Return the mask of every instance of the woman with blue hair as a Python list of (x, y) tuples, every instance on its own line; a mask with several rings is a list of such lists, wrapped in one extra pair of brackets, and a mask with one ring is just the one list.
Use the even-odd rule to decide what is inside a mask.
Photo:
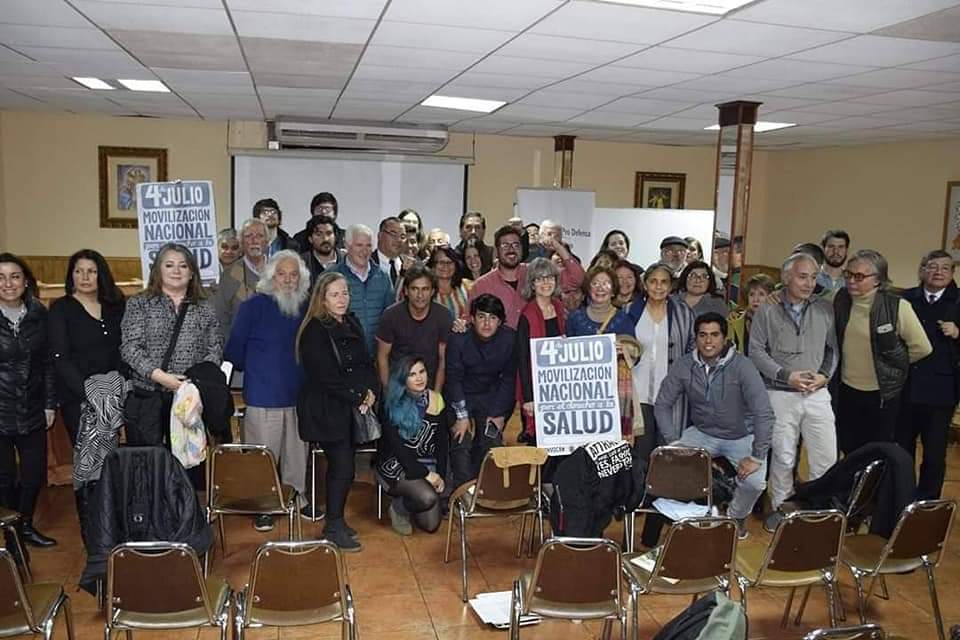
[[(453, 423), (453, 412), (445, 404), (441, 395), (428, 388), (428, 376), (424, 360), (417, 356), (406, 356), (398, 360), (391, 366), (384, 404), (383, 434), (379, 441), (376, 470), (394, 499), (388, 509), (393, 529), (400, 535), (412, 535), (411, 517), (418, 528), (433, 533), (439, 528), (441, 521), (440, 495), (443, 491), (449, 445), (449, 430)], [(424, 463), (427, 459), (435, 460), (435, 470)]]

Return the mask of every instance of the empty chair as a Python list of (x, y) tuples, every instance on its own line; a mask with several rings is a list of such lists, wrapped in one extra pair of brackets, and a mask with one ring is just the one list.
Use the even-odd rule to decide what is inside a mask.
[(207, 513), (210, 522), (217, 518), (220, 534), (221, 550), (225, 553), (224, 515), (254, 515), (265, 514), (286, 516), (288, 521), (288, 539), (295, 540), (295, 519), (299, 535), (299, 520), (297, 516), (297, 492), (292, 486), (281, 484), (274, 458), (269, 448), (263, 445), (241, 444), (224, 444), (215, 447), (210, 458), (210, 476)]
[(28, 582), (32, 581), (32, 577), (29, 565), (29, 558), (22, 543), (17, 527), (21, 519), (20, 513), (4, 507), (0, 507), (0, 527), (7, 537), (7, 543), (12, 542), (16, 549), (16, 553), (20, 560), (16, 563), (21, 572), (21, 576), (24, 582)]
[[(736, 576), (741, 589), (743, 608), (747, 609), (747, 592), (749, 587), (774, 587), (790, 589), (780, 626), (786, 628), (796, 588), (822, 584), (826, 592), (830, 625), (836, 625), (835, 597), (841, 545), (846, 525), (845, 515), (835, 510), (821, 511), (797, 511), (787, 514), (777, 527), (770, 543), (765, 549), (755, 547), (739, 548), (736, 560)], [(794, 623), (799, 625), (806, 600), (805, 596)]]
[[(520, 558), (527, 516), (532, 516), (537, 522), (540, 542), (543, 543), (543, 529), (542, 494), (540, 490), (541, 468), (548, 456), (545, 450), (533, 447), (497, 447), (489, 451), (483, 459), (477, 479), (463, 484), (450, 495), (450, 510), (444, 558), (445, 563), (449, 562), (454, 518), (459, 523), (462, 571), (462, 600), (467, 603), (468, 597), (466, 542), (466, 523), (470, 518), (522, 516), (516, 555)], [(531, 550), (534, 536), (532, 523), (531, 528)]]
[(295, 542), (267, 542), (259, 548), (251, 564), (249, 581), (242, 591), (236, 593), (235, 639), (243, 640), (246, 628), (268, 626), (284, 627), (311, 625), (340, 620), (342, 626), (342, 637), (346, 640), (354, 640), (357, 636), (355, 611), (350, 587), (346, 582), (346, 572), (341, 553), (337, 546), (327, 541), (299, 541)]
[(603, 638), (610, 637), (613, 620), (620, 622), (622, 640), (626, 638), (627, 613), (620, 586), (621, 554), (619, 546), (608, 539), (555, 537), (546, 541), (540, 549), (533, 572), (522, 576), (514, 582), (511, 606), (510, 639), (520, 638), (520, 616), (534, 614), (544, 617), (575, 620), (604, 619)]
[(56, 617), (62, 608), (65, 613), (68, 639), (73, 640), (74, 636), (72, 618), (68, 596), (64, 592), (62, 585), (53, 583), (24, 584), (19, 574), (13, 557), (7, 549), (0, 547), (0, 637), (41, 634), (47, 639), (51, 638)]
[[(846, 537), (841, 555), (842, 562), (849, 567), (856, 583), (861, 623), (866, 623), (866, 604), (873, 592), (875, 580), (886, 574), (904, 573), (921, 568), (925, 571), (934, 615), (940, 640), (945, 640), (942, 617), (936, 590), (934, 571), (941, 561), (943, 548), (949, 537), (956, 510), (956, 502), (952, 500), (929, 500), (911, 503), (903, 511), (889, 540), (873, 534), (852, 535)], [(865, 592), (862, 581), (869, 578), (870, 582)]]
[[(723, 517), (707, 517), (703, 518), (686, 518), (672, 523), (663, 546), (645, 554), (625, 554), (623, 558), (623, 572), (629, 583), (633, 614), (633, 636), (636, 640), (638, 624), (638, 596), (645, 594), (692, 595), (694, 600), (698, 594), (720, 589), (729, 596), (729, 588), (733, 582), (737, 543), (737, 527), (735, 519)], [(636, 563), (638, 559), (647, 560), (646, 567)]]
[(108, 558), (105, 639), (110, 640), (114, 630), (134, 630), (168, 630), (209, 626), (219, 628), (221, 640), (227, 640), (231, 591), (224, 579), (214, 577), (204, 578), (197, 554), (187, 544), (164, 542), (132, 542), (118, 545)]
[(668, 445), (655, 448), (651, 454), (645, 481), (644, 497), (639, 508), (629, 513), (625, 520), (626, 550), (632, 553), (634, 549), (635, 521), (636, 513), (659, 514), (651, 505), (655, 498), (664, 498), (692, 502), (704, 502), (708, 508), (712, 507), (712, 472), (710, 455), (703, 449)]

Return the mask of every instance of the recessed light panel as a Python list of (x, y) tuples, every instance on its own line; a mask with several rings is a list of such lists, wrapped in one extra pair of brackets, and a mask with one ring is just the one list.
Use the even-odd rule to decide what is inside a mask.
[(423, 106), (487, 113), (491, 113), (507, 103), (504, 101), (479, 99), (436, 95), (432, 95), (420, 104)]
[(113, 90), (115, 87), (98, 78), (92, 77), (73, 77), (72, 79), (76, 82), (90, 89), (101, 90)]
[(735, 9), (750, 3), (755, 0), (594, 0), (598, 2), (646, 7), (650, 8), (663, 9), (705, 14), (724, 15)]
[(145, 80), (123, 79), (119, 79), (118, 82), (128, 89), (133, 91), (150, 92), (162, 92), (167, 93), (171, 91), (159, 80)]
[[(758, 121), (754, 126), (754, 131), (759, 133), (792, 127), (796, 126), (796, 123), (769, 122), (767, 121)], [(718, 123), (703, 129), (712, 131), (721, 129)]]

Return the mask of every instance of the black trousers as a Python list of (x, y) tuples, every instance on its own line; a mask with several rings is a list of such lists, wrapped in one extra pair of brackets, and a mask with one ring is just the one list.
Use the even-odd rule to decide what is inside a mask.
[(464, 483), (477, 478), (483, 459), (489, 450), (495, 447), (503, 446), (502, 432), (495, 433), (487, 433), (485, 423), (475, 421), (477, 433), (467, 432), (459, 443), (451, 437), (449, 449), (451, 491), (456, 489)]
[(76, 446), (79, 429), (81, 414), (81, 401), (64, 402), (61, 406), (61, 414), (72, 446)]
[(904, 402), (900, 408), (896, 429), (896, 442), (915, 459), (916, 453), (916, 441), (919, 436), (923, 447), (922, 458), (916, 492), (916, 500), (936, 499), (940, 497), (945, 474), (948, 435), (954, 411), (954, 407), (940, 407)]
[[(40, 490), (45, 483), (47, 460), (46, 454), (47, 446), (46, 429), (40, 428), (23, 435), (0, 435), (0, 503), (8, 508), (18, 511), (27, 521), (33, 516)], [(19, 455), (19, 467), (17, 461)]]
[[(632, 454), (635, 464), (641, 461), (645, 464), (649, 464), (650, 455), (657, 445), (661, 444), (652, 405), (641, 404), (641, 408), (645, 427), (644, 435), (635, 437)], [(644, 523), (641, 535), (641, 544), (650, 548), (658, 546), (661, 529), (669, 521), (665, 517), (659, 514), (648, 513), (644, 518)]]
[[(328, 526), (343, 521), (345, 507), (355, 474), (355, 448), (349, 440), (340, 441), (311, 443), (311, 450), (319, 447), (323, 449), (326, 462), (325, 484), (326, 506), (326, 521)], [(308, 458), (307, 478), (313, 473), (312, 464), (314, 458), (311, 454)]]
[(848, 454), (866, 444), (876, 442), (893, 442), (896, 428), (900, 401), (899, 397), (882, 401), (880, 391), (861, 391), (841, 383), (837, 405), (837, 416), (838, 444), (843, 454)]

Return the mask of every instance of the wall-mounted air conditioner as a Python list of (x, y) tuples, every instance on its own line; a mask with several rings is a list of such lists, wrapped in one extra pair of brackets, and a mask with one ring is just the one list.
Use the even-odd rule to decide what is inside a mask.
[(442, 150), (447, 144), (449, 137), (447, 128), (441, 125), (395, 124), (357, 121), (339, 121), (296, 117), (278, 116), (270, 126), (270, 142), (282, 149), (337, 149), (407, 153), (433, 153)]

